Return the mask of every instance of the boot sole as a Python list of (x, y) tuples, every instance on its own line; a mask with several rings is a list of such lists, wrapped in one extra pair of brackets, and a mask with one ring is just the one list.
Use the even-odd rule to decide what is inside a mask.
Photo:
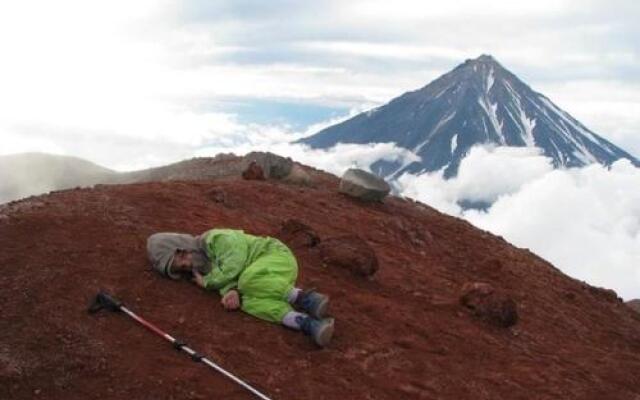
[(331, 340), (334, 332), (334, 322), (335, 322), (333, 318), (331, 318), (326, 325), (324, 325), (316, 337), (314, 338), (317, 345), (321, 347), (327, 346)]

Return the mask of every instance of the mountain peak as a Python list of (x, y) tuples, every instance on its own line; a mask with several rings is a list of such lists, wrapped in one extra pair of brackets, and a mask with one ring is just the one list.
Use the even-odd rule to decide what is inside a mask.
[[(475, 76), (481, 76), (485, 77), (498, 71), (504, 71), (511, 76), (511, 73), (502, 66), (493, 56), (487, 54), (483, 54), (474, 59), (468, 59), (463, 63), (457, 66), (453, 71), (467, 71), (468, 74), (467, 78)], [(502, 77), (505, 77), (501, 74)]]
[(498, 67), (502, 68), (501, 64), (492, 56), (487, 54), (483, 54), (478, 57), (474, 59), (466, 59), (464, 63), (460, 64), (459, 67), (480, 66)]
[(479, 56), (479, 57), (472, 61), (488, 63), (490, 62), (497, 63), (497, 62), (494, 57), (488, 54), (483, 54)]
[(621, 158), (627, 158), (636, 165), (640, 165), (637, 159), (591, 131), (544, 96), (536, 92), (487, 53), (475, 59), (469, 59), (419, 90), (405, 93), (385, 105), (328, 128), (300, 141), (315, 147), (327, 148), (339, 143), (361, 143), (392, 142), (419, 155), (423, 160), (405, 165), (389, 162), (380, 162), (373, 166), (376, 173), (391, 178), (399, 176), (405, 172), (415, 173), (443, 170), (448, 177), (456, 175), (460, 162), (474, 145), (488, 145), (541, 148), (545, 156), (551, 158), (556, 167), (578, 167), (593, 163), (608, 165)]

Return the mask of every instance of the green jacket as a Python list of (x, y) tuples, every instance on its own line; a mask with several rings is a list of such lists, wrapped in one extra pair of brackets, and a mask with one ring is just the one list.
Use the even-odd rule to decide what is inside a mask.
[(245, 312), (261, 319), (277, 323), (281, 322), (284, 316), (293, 310), (287, 299), (288, 294), (294, 286), (297, 278), (298, 270), (296, 258), (289, 248), (277, 239), (268, 237), (259, 237), (247, 234), (240, 230), (224, 229), (212, 229), (199, 236), (199, 246), (205, 250), (211, 262), (211, 270), (203, 277), (205, 289), (218, 290), (222, 296), (236, 287), (241, 296), (241, 309)]
[(216, 289), (223, 295), (237, 287), (239, 278), (246, 268), (254, 262), (260, 255), (264, 254), (269, 244), (274, 239), (267, 237), (261, 237), (245, 234), (242, 230), (222, 229), (213, 229), (201, 235), (203, 246), (212, 264), (212, 270), (203, 277), (205, 288), (209, 290)]

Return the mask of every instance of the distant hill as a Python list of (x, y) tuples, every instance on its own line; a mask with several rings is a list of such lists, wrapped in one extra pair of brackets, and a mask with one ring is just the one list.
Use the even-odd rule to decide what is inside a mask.
[(468, 60), (419, 90), (408, 92), (379, 107), (332, 126), (299, 141), (315, 148), (329, 148), (338, 143), (359, 143), (392, 142), (421, 156), (423, 161), (404, 164), (380, 161), (371, 168), (380, 175), (391, 178), (396, 177), (404, 172), (419, 173), (444, 169), (446, 177), (456, 175), (460, 163), (472, 146), (483, 144), (541, 148), (546, 156), (552, 158), (555, 167), (573, 167), (596, 163), (608, 165), (621, 158), (626, 158), (639, 165), (638, 159), (591, 131), (545, 96), (533, 90), (489, 55), (483, 55), (476, 59)]
[(158, 167), (128, 172), (118, 172), (100, 166), (89, 161), (74, 157), (62, 156), (40, 153), (25, 153), (13, 155), (0, 156), (0, 204), (14, 200), (51, 191), (80, 187), (88, 187), (97, 184), (118, 184), (140, 182), (177, 180), (193, 180), (212, 179), (230, 176), (239, 176), (251, 160), (268, 158), (272, 156), (278, 158), (282, 157), (261, 152), (251, 152), (242, 157), (231, 154), (219, 154), (214, 157), (197, 157)]
[(111, 179), (118, 174), (114, 171), (103, 167), (86, 160), (77, 157), (54, 155), (42, 153), (23, 153), (19, 154), (0, 156), (0, 203), (2, 203), (36, 194), (79, 186), (89, 186), (95, 183)]

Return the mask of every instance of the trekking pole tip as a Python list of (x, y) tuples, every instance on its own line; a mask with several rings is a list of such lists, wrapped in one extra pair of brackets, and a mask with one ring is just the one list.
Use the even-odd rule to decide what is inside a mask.
[(120, 311), (122, 304), (119, 300), (112, 296), (104, 290), (100, 290), (97, 294), (88, 309), (88, 312), (92, 314), (97, 312), (104, 308), (110, 311)]

